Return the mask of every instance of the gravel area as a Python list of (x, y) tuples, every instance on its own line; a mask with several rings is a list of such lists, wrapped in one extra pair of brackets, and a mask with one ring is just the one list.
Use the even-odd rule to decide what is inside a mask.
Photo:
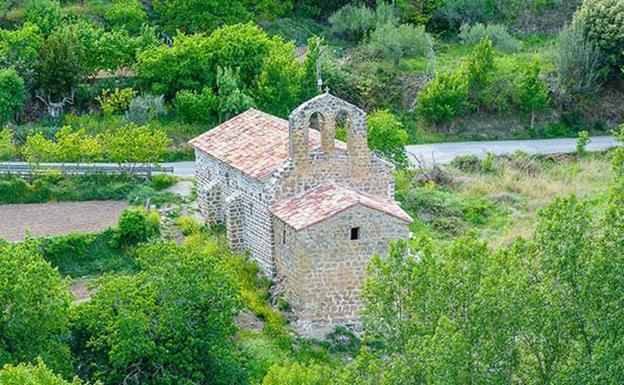
[(26, 231), (29, 231), (32, 237), (73, 233), (74, 232), (98, 232), (108, 227), (116, 225), (121, 212), (128, 207), (127, 203), (119, 201), (88, 201), (86, 202), (69, 202), (34, 204), (22, 204), (0, 205), (0, 237), (10, 241), (22, 241), (25, 237)]

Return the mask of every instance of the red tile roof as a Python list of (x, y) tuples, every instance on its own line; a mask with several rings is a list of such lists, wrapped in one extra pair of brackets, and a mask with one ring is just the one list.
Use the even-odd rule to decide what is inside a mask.
[(272, 205), (269, 209), (273, 214), (297, 230), (303, 229), (333, 216), (358, 204), (386, 213), (408, 223), (412, 223), (412, 218), (394, 201), (354, 190), (344, 186), (332, 184), (324, 184), (310, 190), (300, 196), (285, 200)]
[[(190, 146), (205, 152), (255, 179), (260, 179), (272, 173), (285, 163), (289, 156), (289, 142), (288, 121), (255, 109), (250, 109), (242, 113), (207, 132), (189, 141)], [(320, 132), (316, 130), (310, 130), (309, 137), (309, 143), (310, 149), (320, 148)], [(337, 147), (346, 148), (343, 142), (337, 142)]]

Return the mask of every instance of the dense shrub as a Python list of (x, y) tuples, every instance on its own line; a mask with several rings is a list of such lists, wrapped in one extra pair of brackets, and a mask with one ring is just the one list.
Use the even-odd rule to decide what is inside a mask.
[(368, 132), (368, 143), (370, 148), (380, 154), (384, 157), (394, 162), (397, 166), (401, 167), (406, 165), (407, 159), (405, 152), (405, 147), (408, 141), (408, 135), (399, 119), (387, 110), (378, 110), (367, 116)]
[(26, 94), (24, 81), (14, 69), (0, 69), (0, 126), (14, 119), (15, 116), (23, 110)]
[(109, 115), (123, 113), (127, 110), (131, 102), (137, 94), (137, 91), (131, 88), (115, 88), (112, 93), (107, 89), (103, 91), (101, 95), (96, 98), (105, 114)]
[(51, 367), (68, 375), (71, 366), (68, 346), (65, 339), (68, 332), (69, 311), (71, 296), (67, 290), (68, 284), (51, 264), (42, 258), (35, 244), (0, 245), (0, 314), (0, 367), (8, 363), (31, 362), (40, 357)]
[(6, 385), (83, 385), (83, 382), (76, 378), (71, 381), (67, 381), (60, 375), (56, 374), (45, 365), (40, 359), (36, 365), (30, 364), (19, 364), (15, 366), (11, 365), (6, 366), (0, 370), (0, 383)]
[(493, 24), (485, 25), (481, 23), (477, 23), (471, 26), (466, 24), (462, 25), (459, 36), (464, 43), (471, 44), (477, 44), (486, 37), (491, 40), (496, 48), (504, 52), (515, 52), (521, 49), (522, 45), (520, 41), (511, 36), (504, 25), (498, 24)]
[(115, 240), (120, 245), (130, 246), (146, 241), (150, 238), (158, 235), (159, 233), (160, 220), (157, 221), (155, 216), (146, 210), (141, 208), (126, 209), (120, 217), (116, 234)]
[(111, 27), (124, 29), (131, 33), (138, 33), (140, 30), (143, 24), (147, 22), (147, 15), (142, 3), (138, 0), (113, 0), (104, 13), (104, 18)]
[(585, 38), (584, 33), (585, 28), (579, 21), (574, 24), (564, 27), (559, 34), (556, 41), (554, 61), (559, 77), (560, 86), (559, 91), (564, 95), (572, 95), (579, 94), (583, 95), (595, 93), (600, 89), (605, 77), (605, 59), (603, 54), (595, 43), (590, 40)]
[(210, 88), (204, 88), (202, 92), (182, 90), (177, 93), (174, 100), (174, 107), (179, 116), (185, 121), (190, 123), (209, 122), (214, 119), (214, 115), (218, 106), (218, 100)]
[(131, 174), (135, 165), (139, 163), (157, 163), (171, 141), (162, 130), (156, 130), (152, 129), (148, 126), (138, 126), (132, 122), (122, 127), (104, 132), (101, 136), (101, 140), (106, 158), (106, 159), (124, 166), (125, 171)]
[(389, 24), (394, 25), (398, 24), (399, 19), (396, 11), (392, 6), (385, 2), (379, 2), (376, 9), (372, 9), (362, 4), (358, 5), (348, 4), (330, 16), (329, 21), (331, 27), (331, 31), (334, 35), (354, 42), (358, 42), (371, 31), (380, 25), (384, 25)]
[(426, 25), (429, 20), (438, 9), (443, 2), (442, 0), (397, 0), (392, 2), (398, 10), (401, 18), (401, 20), (419, 25)]
[(135, 378), (137, 383), (154, 385), (159, 384), (223, 384), (246, 383), (244, 371), (235, 353), (233, 336), (238, 329), (233, 319), (242, 310), (237, 285), (230, 272), (215, 255), (189, 251), (171, 243), (159, 242), (141, 247), (134, 252), (142, 269), (138, 274), (110, 277), (103, 281), (92, 299), (79, 308), (74, 323), (74, 352), (81, 362), (80, 373), (82, 377), (107, 383), (122, 383), (125, 378)]
[(535, 125), (535, 113), (547, 109), (550, 103), (549, 91), (548, 87), (540, 78), (541, 69), (536, 58), (533, 61), (527, 64), (523, 70), (523, 76), (520, 80), (518, 85), (516, 99), (518, 105), (523, 112), (530, 114), (531, 118), (530, 123), (531, 130)]
[(40, 29), (36, 25), (29, 23), (25, 23), (19, 28), (14, 30), (0, 29), (0, 67), (9, 68), (14, 68), (24, 80), (27, 88), (32, 86), (35, 69), (38, 61), (39, 52), (44, 44), (44, 39)]
[(594, 44), (607, 55), (608, 63), (614, 66), (621, 66), (624, 62), (624, 16), (624, 0), (585, 0), (574, 16), (574, 24), (579, 24), (583, 29), (584, 34), (590, 43)]
[(163, 96), (157, 96), (149, 94), (145, 94), (136, 97), (131, 101), (128, 107), (128, 110), (124, 116), (124, 119), (128, 122), (134, 123), (140, 126), (147, 124), (157, 117), (165, 112)]
[(0, 131), (0, 161), (5, 161), (14, 160), (18, 153), (17, 148), (13, 140), (13, 131), (7, 127), (1, 130)]
[(469, 89), (468, 84), (462, 73), (458, 72), (440, 72), (428, 83), (418, 95), (416, 110), (421, 118), (428, 121), (440, 124), (448, 124), (456, 117), (466, 111), (469, 105), (468, 100), (468, 93)]
[(395, 65), (399, 64), (401, 58), (408, 57), (415, 57), (419, 56), (433, 58), (433, 44), (431, 36), (425, 32), (424, 26), (417, 27), (407, 24), (398, 25), (389, 23), (378, 25), (370, 35), (369, 39), (363, 47), (363, 53), (370, 58), (391, 60)]

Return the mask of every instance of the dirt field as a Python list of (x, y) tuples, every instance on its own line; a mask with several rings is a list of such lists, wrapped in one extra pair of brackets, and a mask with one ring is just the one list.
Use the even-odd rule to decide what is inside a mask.
[(86, 202), (65, 202), (57, 203), (0, 205), (0, 237), (10, 241), (19, 241), (24, 239), (27, 229), (33, 237), (63, 234), (75, 232), (97, 232), (116, 224), (120, 214), (128, 206), (125, 202), (115, 201), (88, 201)]

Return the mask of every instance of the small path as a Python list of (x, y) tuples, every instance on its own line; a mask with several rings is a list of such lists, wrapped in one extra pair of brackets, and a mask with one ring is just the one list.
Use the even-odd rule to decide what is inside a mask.
[[(411, 145), (406, 146), (406, 151), (411, 162), (415, 165), (418, 161), (422, 161), (426, 164), (430, 164), (434, 162), (440, 164), (450, 163), (453, 159), (459, 156), (474, 155), (480, 157), (484, 157), (489, 151), (497, 155), (504, 155), (511, 154), (517, 151), (522, 151), (529, 154), (539, 154), (572, 153), (576, 151), (576, 138), (564, 138), (562, 139), (524, 140), (492, 141), (478, 142), (458, 142)], [(587, 151), (603, 151), (618, 145), (617, 141), (611, 136), (598, 136), (592, 138), (587, 147)]]
[(183, 197), (190, 197), (192, 193), (193, 183), (194, 182), (188, 181), (180, 181), (165, 189), (163, 191), (167, 192), (171, 192), (179, 195)]
[(32, 237), (65, 234), (76, 232), (99, 232), (108, 227), (116, 225), (121, 212), (128, 207), (127, 203), (119, 201), (88, 201), (84, 202), (69, 202), (34, 204), (18, 204), (0, 205), (0, 237), (10, 241), (24, 241), (27, 229)]

